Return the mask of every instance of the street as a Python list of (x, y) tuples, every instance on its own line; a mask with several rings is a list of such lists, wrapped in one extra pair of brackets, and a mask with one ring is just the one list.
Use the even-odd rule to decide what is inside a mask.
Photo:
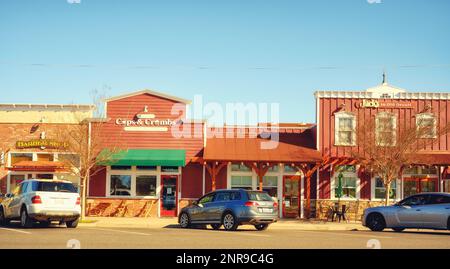
[(142, 228), (106, 227), (93, 227), (81, 226), (75, 229), (68, 229), (63, 226), (53, 225), (47, 228), (20, 229), (17, 223), (12, 223), (7, 227), (0, 227), (0, 249), (61, 249), (70, 248), (93, 249), (159, 248), (168, 249), (201, 249), (205, 248), (222, 249), (278, 249), (282, 248), (295, 249), (315, 248), (332, 249), (350, 248), (355, 249), (380, 248), (384, 249), (401, 248), (427, 248), (450, 249), (450, 232), (446, 231), (419, 230), (411, 230), (400, 233), (396, 233), (389, 230), (380, 233), (363, 230), (347, 231), (337, 231), (301, 230), (293, 228), (287, 229), (279, 229), (275, 224), (267, 230), (262, 232), (256, 231), (252, 226), (242, 226), (237, 232), (232, 232), (196, 229), (180, 229), (176, 224), (159, 227)]

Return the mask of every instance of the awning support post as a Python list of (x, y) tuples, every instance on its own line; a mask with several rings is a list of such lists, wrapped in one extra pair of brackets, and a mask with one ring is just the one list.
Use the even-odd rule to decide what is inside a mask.
[(227, 164), (227, 162), (222, 162), (220, 163), (216, 162), (212, 162), (212, 164), (209, 164), (205, 162), (204, 164), (206, 169), (210, 175), (211, 177), (211, 187), (212, 191), (215, 191), (216, 189), (216, 178), (224, 166), (225, 167)]

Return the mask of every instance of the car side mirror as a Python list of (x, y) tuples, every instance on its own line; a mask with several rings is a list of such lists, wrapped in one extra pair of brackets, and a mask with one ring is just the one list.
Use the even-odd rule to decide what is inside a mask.
[(198, 205), (198, 201), (195, 201), (191, 204), (194, 205)]

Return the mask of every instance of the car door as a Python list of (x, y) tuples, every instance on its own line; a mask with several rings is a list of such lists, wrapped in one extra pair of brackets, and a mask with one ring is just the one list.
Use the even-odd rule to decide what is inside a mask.
[(191, 221), (195, 222), (202, 221), (206, 221), (207, 219), (207, 215), (206, 213), (210, 204), (214, 201), (215, 193), (211, 193), (206, 195), (199, 199), (198, 203), (197, 203), (196, 207), (191, 210)]
[(19, 184), (13, 192), (13, 196), (9, 205), (9, 214), (11, 217), (12, 218), (16, 218), (20, 216), (20, 208), (22, 199), (22, 195), (23, 191), (26, 187), (28, 184), (28, 182), (21, 182), (23, 183)]
[(396, 208), (396, 212), (395, 212), (398, 224), (402, 227), (425, 227), (428, 225), (424, 218), (424, 210), (426, 206), (427, 195), (415, 195), (406, 199), (399, 203), (399, 204)]
[(207, 219), (209, 221), (220, 222), (222, 217), (222, 214), (227, 207), (228, 203), (230, 203), (231, 199), (231, 192), (227, 191), (221, 191), (223, 192), (218, 192), (215, 197), (213, 202), (209, 204), (207, 210), (206, 209)]
[(447, 222), (450, 215), (450, 196), (438, 194), (433, 194), (429, 196), (429, 197), (426, 209), (424, 209), (424, 218), (429, 225), (430, 228), (443, 229), (447, 229)]

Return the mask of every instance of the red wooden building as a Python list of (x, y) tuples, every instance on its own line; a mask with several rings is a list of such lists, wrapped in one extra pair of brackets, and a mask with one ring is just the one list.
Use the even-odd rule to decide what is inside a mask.
[[(317, 149), (323, 154), (324, 162), (318, 173), (316, 186), (317, 196), (316, 205), (317, 215), (322, 217), (327, 208), (337, 200), (335, 193), (338, 175), (343, 174), (344, 196), (342, 200), (352, 207), (351, 211), (358, 217), (362, 212), (363, 208), (381, 203), (384, 197), (384, 187), (380, 179), (362, 171), (360, 166), (351, 159), (351, 153), (356, 144), (356, 125), (358, 121), (366, 121), (371, 118), (381, 117), (389, 119), (395, 131), (398, 126), (414, 126), (421, 120), (425, 120), (435, 126), (445, 126), (450, 120), (450, 93), (428, 93), (408, 92), (403, 89), (391, 86), (384, 80), (381, 85), (362, 91), (319, 91), (315, 92), (316, 102), (317, 130)], [(440, 137), (436, 143), (430, 146), (421, 153), (424, 159), (433, 160), (431, 165), (423, 165), (420, 161), (404, 169), (402, 175), (392, 185), (393, 190), (391, 197), (395, 200), (420, 192), (427, 192), (450, 191), (450, 181), (447, 175), (447, 170), (450, 163), (450, 138), (448, 134)]]

